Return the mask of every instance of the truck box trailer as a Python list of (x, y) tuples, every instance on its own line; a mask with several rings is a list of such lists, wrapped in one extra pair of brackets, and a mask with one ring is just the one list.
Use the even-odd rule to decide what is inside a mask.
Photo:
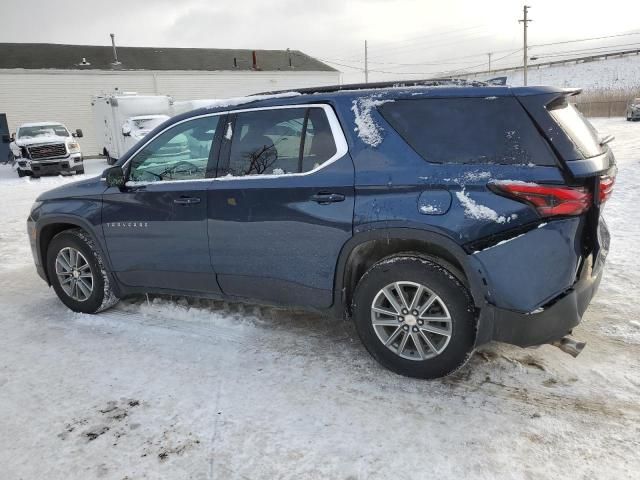
[(170, 96), (162, 95), (151, 96), (127, 92), (94, 96), (92, 100), (92, 106), (98, 143), (100, 149), (99, 153), (106, 156), (109, 164), (115, 163), (126, 151), (132, 147), (150, 131), (170, 117), (173, 101)]

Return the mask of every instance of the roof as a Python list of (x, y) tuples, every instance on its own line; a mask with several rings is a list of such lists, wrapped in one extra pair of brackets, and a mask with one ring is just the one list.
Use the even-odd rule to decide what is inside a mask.
[(173, 117), (177, 121), (194, 116), (209, 113), (240, 110), (244, 108), (256, 108), (286, 105), (333, 102), (353, 102), (360, 98), (372, 98), (378, 100), (420, 99), (427, 98), (487, 97), (526, 96), (552, 94), (575, 95), (581, 90), (548, 86), (513, 87), (502, 85), (493, 85), (483, 82), (446, 79), (437, 80), (419, 80), (373, 83), (375, 84), (351, 84), (273, 92), (260, 93), (243, 97), (224, 98), (203, 102), (195, 109)]
[[(190, 70), (194, 71), (253, 70), (253, 50), (245, 49), (173, 48), (147, 47), (117, 47), (118, 65), (114, 65), (112, 46), (73, 45), (42, 43), (0, 43), (0, 69), (62, 69), (85, 70)], [(273, 71), (281, 70), (302, 71), (337, 71), (328, 65), (297, 50), (255, 50), (258, 70)]]

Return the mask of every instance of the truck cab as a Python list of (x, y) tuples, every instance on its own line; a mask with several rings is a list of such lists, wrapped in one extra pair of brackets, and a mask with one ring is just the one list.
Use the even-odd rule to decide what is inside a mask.
[(16, 163), (18, 175), (38, 177), (42, 175), (73, 174), (80, 174), (84, 173), (83, 157), (80, 145), (76, 139), (83, 136), (82, 130), (78, 129), (73, 133), (61, 122), (49, 122), (27, 123), (21, 125), (11, 139), (10, 149)]

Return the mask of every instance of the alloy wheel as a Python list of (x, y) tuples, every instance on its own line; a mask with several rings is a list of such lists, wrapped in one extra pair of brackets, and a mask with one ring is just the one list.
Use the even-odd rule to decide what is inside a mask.
[(380, 290), (374, 298), (371, 307), (371, 320), (375, 333), (383, 344), (397, 355), (405, 359), (420, 361), (429, 359), (441, 354), (446, 348), (452, 336), (452, 319), (446, 304), (440, 297), (427, 287), (419, 283), (407, 281), (400, 281), (389, 284)]
[(90, 265), (82, 253), (78, 250), (72, 247), (65, 247), (58, 252), (55, 263), (56, 275), (63, 290), (71, 298), (79, 302), (84, 302), (90, 297), (93, 291), (94, 284), (94, 280)]

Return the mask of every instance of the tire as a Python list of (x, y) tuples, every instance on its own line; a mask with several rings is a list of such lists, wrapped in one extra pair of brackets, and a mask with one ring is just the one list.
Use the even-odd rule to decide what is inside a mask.
[(76, 174), (78, 175), (86, 173), (85, 172), (84, 166), (83, 168), (76, 170)]
[(20, 169), (18, 169), (18, 175), (19, 177), (23, 177), (26, 176), (26, 172)]
[[(80, 229), (62, 231), (53, 238), (48, 246), (46, 264), (49, 279), (60, 300), (70, 309), (76, 312), (87, 313), (97, 313), (114, 305), (118, 300), (112, 289), (102, 258), (91, 237), (84, 231)], [(63, 259), (59, 262), (58, 270), (61, 274), (65, 271), (64, 257), (71, 249), (80, 253), (80, 260), (75, 263), (83, 266), (77, 270), (82, 274), (86, 274), (88, 270), (91, 275), (91, 281), (84, 277), (84, 288), (78, 288), (69, 293), (70, 283), (63, 287), (60, 279), (73, 277), (80, 281), (74, 274), (59, 275), (56, 270), (57, 261), (59, 254), (63, 254)], [(90, 293), (87, 294), (87, 282), (91, 285)]]
[[(476, 329), (475, 311), (470, 294), (461, 282), (444, 267), (430, 260), (408, 253), (385, 258), (370, 268), (359, 281), (354, 295), (352, 309), (357, 332), (367, 350), (383, 366), (401, 375), (417, 378), (432, 379), (449, 375), (463, 366), (472, 355)], [(394, 316), (374, 312), (373, 306), (390, 312), (395, 309), (383, 291), (386, 287), (388, 293), (397, 294), (396, 284), (400, 286), (408, 304), (416, 292), (420, 291), (419, 300), (414, 307), (416, 315), (411, 314)], [(397, 341), (392, 341), (389, 348), (384, 342), (384, 335), (388, 335), (387, 342), (397, 333), (399, 328), (409, 330), (398, 334)], [(422, 317), (442, 318), (446, 321), (422, 320)], [(449, 336), (425, 330), (435, 327), (439, 333), (446, 331)], [(408, 337), (402, 351), (400, 338)], [(400, 306), (399, 297), (395, 296), (396, 305)], [(373, 326), (374, 319), (383, 325)], [(415, 341), (421, 344), (421, 349), (416, 346)], [(424, 289), (418, 291), (418, 285)], [(424, 313), (419, 312), (425, 306)], [(433, 305), (427, 307), (431, 300)]]

